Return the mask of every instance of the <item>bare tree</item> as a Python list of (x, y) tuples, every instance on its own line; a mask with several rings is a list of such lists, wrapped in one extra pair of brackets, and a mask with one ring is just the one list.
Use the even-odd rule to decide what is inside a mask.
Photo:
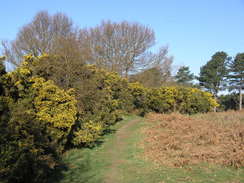
[(109, 21), (100, 23), (102, 24), (94, 28), (86, 29), (81, 30), (80, 35), (80, 40), (87, 49), (89, 49), (85, 52), (90, 54), (89, 63), (95, 64), (99, 66), (107, 69), (111, 71), (115, 71), (128, 78), (129, 71), (130, 72), (137, 68), (141, 63), (141, 56), (154, 44), (155, 40), (154, 34), (153, 30), (147, 27), (137, 23), (130, 23), (126, 21), (119, 23), (113, 23)]
[(160, 71), (161, 75), (160, 78), (161, 82), (167, 82), (171, 81), (172, 77), (171, 72), (172, 72), (172, 68), (173, 58), (172, 56), (168, 56), (168, 48), (167, 46), (165, 47), (161, 47), (157, 53), (153, 53), (149, 52), (147, 58), (146, 56), (146, 60), (149, 60), (144, 62), (149, 63), (150, 63), (149, 68), (156, 68)]
[(148, 52), (142, 57), (143, 63), (147, 63), (146, 67), (141, 70), (140, 72), (135, 74), (130, 77), (130, 80), (134, 82), (137, 81), (148, 87), (159, 87), (172, 81), (172, 73), (171, 75), (172, 68), (173, 58), (172, 56), (168, 56), (168, 47), (161, 47), (157, 53)]
[(5, 56), (0, 56), (0, 62), (5, 60), (6, 59)]
[[(37, 56), (42, 55), (40, 54), (47, 53), (52, 54), (57, 52), (61, 47), (58, 43), (62, 42), (62, 46), (65, 47), (73, 48), (78, 44), (78, 39), (74, 39), (75, 37), (74, 35), (76, 32), (72, 22), (67, 16), (61, 13), (58, 13), (52, 16), (45, 11), (39, 12), (29, 24), (23, 26), (19, 31), (17, 35), (16, 39), (10, 42), (4, 41), (2, 44), (4, 49), (3, 54), (7, 56), (7, 60), (15, 65), (19, 64), (21, 60), (23, 55), (30, 54)], [(77, 55), (72, 53), (71, 54), (71, 49), (69, 49), (69, 55)], [(77, 48), (74, 48), (75, 52), (77, 53)], [(70, 41), (72, 37), (72, 43)], [(63, 45), (67, 43), (69, 45)]]

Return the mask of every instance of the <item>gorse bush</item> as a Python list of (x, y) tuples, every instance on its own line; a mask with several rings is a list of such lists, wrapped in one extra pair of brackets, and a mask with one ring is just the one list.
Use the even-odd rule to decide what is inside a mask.
[[(55, 169), (60, 163), (59, 158), (60, 153), (57, 150), (58, 144), (51, 142), (49, 138), (50, 134), (45, 125), (40, 121), (36, 118), (35, 114), (28, 106), (30, 101), (26, 100), (10, 106), (11, 111), (10, 115), (13, 116), (3, 124), (1, 124), (5, 121), (1, 121), (0, 156), (1, 154), (0, 163), (0, 179), (10, 183), (46, 182), (48, 177)], [(5, 127), (3, 131), (3, 126)]]
[[(176, 111), (183, 113), (193, 114), (199, 112), (207, 112), (212, 110), (212, 108), (218, 105), (211, 95), (198, 89), (183, 87), (172, 87), (146, 88), (138, 83), (129, 83), (127, 79), (121, 78), (118, 74), (99, 69), (93, 65), (84, 65), (75, 67), (72, 73), (62, 73), (63, 62), (67, 61), (62, 56), (43, 55), (38, 57), (28, 56), (24, 57), (22, 65), (12, 72), (6, 73), (1, 71), (0, 84), (0, 115), (1, 113), (0, 130), (1, 134), (0, 141), (0, 153), (1, 157), (0, 162), (0, 178), (6, 182), (45, 182), (48, 176), (59, 164), (59, 155), (68, 148), (75, 147), (93, 147), (102, 135), (109, 131), (110, 127), (122, 118), (123, 114), (135, 111), (142, 115), (152, 111), (160, 113), (168, 113)], [(69, 66), (66, 62), (65, 66)]]
[(208, 112), (212, 110), (215, 106), (218, 106), (217, 102), (213, 99), (213, 97), (210, 93), (202, 91), (201, 90), (196, 88), (180, 87), (169, 87), (168, 90), (171, 90), (174, 95), (175, 96), (171, 98), (171, 103), (173, 100), (173, 111), (177, 111), (181, 113), (192, 114), (202, 112)]
[(174, 87), (163, 87), (159, 88), (151, 89), (148, 94), (149, 99), (149, 103), (148, 104), (150, 109), (153, 111), (161, 113), (167, 112), (166, 113), (175, 111), (176, 105), (176, 97), (178, 94), (178, 90)]
[(29, 98), (31, 104), (31, 107), (34, 112), (37, 119), (43, 123), (45, 123), (47, 128), (50, 132), (51, 141), (57, 141), (58, 144), (60, 144), (60, 147), (64, 147), (67, 137), (70, 132), (71, 128), (74, 124), (76, 120), (76, 112), (77, 114), (76, 103), (77, 103), (74, 97), (67, 92), (61, 89), (54, 84), (53, 81), (47, 80), (36, 76), (32, 76), (31, 70), (29, 70), (24, 62), (23, 66), (19, 68), (12, 72), (6, 74), (5, 79), (6, 85), (11, 91), (14, 94), (13, 97), (16, 102)]
[(120, 77), (117, 73), (105, 72), (105, 85), (111, 92), (111, 93), (113, 100), (115, 100), (117, 104), (117, 109), (129, 112), (133, 109), (133, 97), (131, 93), (130, 92), (129, 83), (127, 79)]
[(73, 138), (72, 144), (79, 145), (92, 146), (107, 129), (117, 121), (121, 118), (121, 114), (125, 111), (131, 110), (129, 109), (132, 108), (131, 97), (132, 97), (128, 91), (128, 82), (120, 77), (115, 73), (110, 73), (102, 69), (98, 69), (93, 65), (85, 65), (82, 69), (77, 82), (74, 87), (76, 91), (76, 98), (78, 102), (78, 106), (79, 116), (76, 125), (74, 129)]
[(98, 122), (90, 121), (86, 121), (80, 125), (79, 129), (74, 132), (74, 137), (72, 141), (73, 144), (76, 145), (81, 145), (90, 146), (94, 145), (94, 142), (99, 139), (99, 138), (102, 134), (104, 127), (102, 123)]
[(150, 89), (146, 88), (141, 84), (137, 82), (135, 83), (130, 83), (129, 86), (129, 90), (131, 94), (133, 97), (132, 102), (133, 100), (133, 106), (135, 111), (136, 109), (139, 113), (139, 114), (143, 115), (147, 112), (149, 111), (149, 104), (148, 106), (149, 101), (148, 94)]
[[(104, 69), (99, 69), (93, 65), (84, 65), (75, 67), (73, 74), (60, 73), (63, 71), (63, 62), (65, 62), (64, 58), (56, 55), (44, 55), (37, 57), (29, 56), (25, 57), (24, 65), (29, 68), (34, 77), (41, 77), (47, 80), (52, 80), (54, 84), (64, 89), (71, 88), (76, 99), (77, 103), (77, 120), (73, 126), (68, 138), (68, 142), (69, 146), (92, 146), (107, 129), (113, 124), (120, 119), (123, 112), (128, 112), (132, 110), (132, 97), (129, 91), (128, 82), (126, 79), (121, 78), (118, 74), (105, 71)], [(92, 124), (97, 127), (95, 128), (91, 127)]]
[(144, 88), (141, 84), (137, 83), (130, 83), (130, 91), (133, 96), (133, 100), (135, 109), (139, 109), (142, 115), (150, 111), (161, 113), (179, 112), (181, 113), (192, 114), (200, 112), (207, 112), (212, 110), (216, 106), (218, 106), (217, 102), (213, 98), (213, 97), (210, 93), (202, 91), (200, 89), (185, 87), (171, 87), (149, 88)]
[(59, 155), (63, 150), (72, 126), (74, 125), (76, 118), (76, 101), (73, 96), (54, 85), (52, 81), (47, 81), (42, 78), (32, 76), (31, 71), (24, 65), (23, 65), (14, 71), (1, 76), (1, 84), (2, 88), (1, 97), (1, 114), (0, 129), (1, 133), (0, 144), (0, 152), (1, 156), (0, 165), (0, 178), (7, 182), (45, 182), (48, 176), (55, 168), (59, 163)]

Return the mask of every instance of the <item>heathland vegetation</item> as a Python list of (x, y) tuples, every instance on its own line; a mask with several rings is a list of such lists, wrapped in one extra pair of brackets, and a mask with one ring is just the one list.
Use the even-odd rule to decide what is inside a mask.
[[(219, 97), (218, 92), (227, 88), (228, 83), (231, 83), (230, 90), (239, 90), (239, 108), (242, 108), (243, 58), (243, 54), (238, 54), (233, 60), (223, 52), (217, 52), (207, 64), (200, 69), (199, 84), (193, 83), (194, 77), (187, 66), (181, 67), (175, 77), (171, 73), (173, 57), (168, 56), (168, 47), (161, 47), (157, 53), (149, 52), (155, 41), (155, 36), (153, 30), (146, 26), (136, 23), (123, 22), (115, 23), (108, 21), (90, 29), (77, 29), (66, 15), (59, 13), (52, 16), (45, 12), (39, 12), (31, 22), (21, 28), (15, 40), (2, 43), (5, 56), (1, 57), (0, 72), (0, 182), (19, 183), (30, 182), (35, 183), (46, 182), (64, 166), (63, 155), (73, 149), (93, 148), (98, 146), (105, 135), (112, 132), (113, 125), (120, 122), (125, 115), (136, 114), (144, 117), (150, 112), (167, 114), (172, 112), (189, 115), (227, 109), (236, 109), (237, 103), (231, 103), (236, 94), (227, 95)], [(217, 163), (238, 168), (243, 167), (243, 159), (238, 157), (243, 155), (243, 124), (235, 124), (222, 129), (210, 122), (205, 122), (197, 119), (192, 120), (180, 115), (163, 121), (156, 129), (171, 132), (171, 128), (175, 130), (170, 138), (174, 138), (170, 146), (167, 138), (155, 144), (165, 143), (160, 148), (159, 156), (166, 151), (168, 155), (188, 155), (178, 161), (180, 166), (203, 159), (212, 158), (215, 164), (215, 158), (221, 158)], [(222, 153), (215, 156), (215, 151), (203, 150), (201, 155), (188, 152), (184, 145), (177, 141), (181, 138), (198, 143), (203, 143), (203, 148), (209, 143), (209, 147), (216, 146), (216, 151), (220, 149)], [(196, 131), (202, 128), (202, 131), (195, 136)], [(185, 132), (179, 132), (184, 126)], [(190, 148), (195, 149), (195, 143)], [(11, 69), (6, 71), (6, 66)], [(232, 132), (227, 132), (228, 127)], [(226, 135), (222, 140), (222, 134)], [(215, 136), (219, 141), (215, 142)], [(231, 152), (234, 147), (235, 152)], [(236, 144), (232, 146), (232, 142)]]

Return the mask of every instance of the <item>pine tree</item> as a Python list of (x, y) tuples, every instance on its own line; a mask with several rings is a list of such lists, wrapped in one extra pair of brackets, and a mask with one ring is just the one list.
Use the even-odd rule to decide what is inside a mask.
[[(216, 99), (219, 92), (225, 88), (225, 84), (226, 84), (225, 80), (228, 73), (227, 64), (229, 59), (228, 55), (224, 52), (216, 52), (212, 57), (210, 61), (206, 62), (208, 63), (202, 67), (201, 67), (200, 71), (200, 75), (198, 78), (200, 86), (204, 87), (207, 90), (211, 93), (212, 93), (215, 98)], [(216, 107), (214, 110), (216, 111)]]
[(242, 90), (244, 86), (244, 53), (240, 53), (236, 55), (235, 59), (230, 61), (228, 67), (229, 65), (229, 72), (230, 72), (228, 76), (229, 80), (231, 86), (230, 89), (238, 89), (239, 91), (239, 110), (243, 109), (242, 108)]
[(194, 74), (190, 72), (189, 67), (187, 66), (183, 66), (181, 67), (180, 67), (175, 77), (177, 83), (185, 85), (187, 85), (191, 84), (191, 83), (194, 78)]
[(216, 97), (217, 97), (218, 92), (224, 88), (225, 82), (225, 78), (228, 72), (227, 65), (227, 63), (229, 59), (228, 55), (224, 52), (217, 52), (212, 56), (211, 60), (206, 63), (206, 65), (202, 66), (200, 70), (200, 75), (198, 78), (200, 86), (202, 86), (206, 89)]

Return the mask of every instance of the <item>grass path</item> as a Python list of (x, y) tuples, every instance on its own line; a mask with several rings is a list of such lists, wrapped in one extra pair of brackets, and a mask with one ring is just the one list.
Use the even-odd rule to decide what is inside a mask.
[(244, 169), (237, 171), (233, 169), (207, 165), (184, 168), (178, 168), (158, 167), (142, 158), (143, 150), (139, 145), (143, 140), (144, 136), (141, 129), (149, 125), (151, 125), (144, 120), (146, 119), (135, 116), (128, 116), (122, 121), (113, 126), (112, 129), (113, 133), (104, 136), (103, 143), (100, 145), (92, 149), (87, 148), (85, 149), (74, 149), (67, 152), (64, 156), (64, 160), (67, 165), (67, 170), (63, 170), (52, 179), (49, 183), (128, 183), (181, 183), (190, 182), (203, 183), (207, 182), (212, 183), (218, 182), (229, 183), (239, 183), (244, 182)]
[[(67, 170), (64, 170), (59, 174), (53, 178), (50, 182), (71, 183), (69, 182), (76, 183), (124, 183), (128, 177), (128, 170), (130, 170), (125, 167), (129, 167), (134, 163), (130, 160), (134, 159), (137, 153), (137, 143), (140, 139), (140, 135), (139, 137), (141, 127), (145, 124), (143, 118), (136, 116), (127, 116), (124, 120), (120, 122), (113, 126), (111, 130), (115, 132), (105, 136), (101, 145), (91, 149), (87, 148), (83, 149), (74, 149), (67, 152), (64, 156), (64, 162), (68, 165)], [(133, 169), (132, 167), (129, 169)]]
[(110, 157), (110, 161), (111, 165), (108, 169), (108, 170), (105, 176), (104, 182), (107, 183), (113, 183), (118, 182), (118, 183), (122, 181), (123, 177), (120, 176), (123, 175), (123, 172), (121, 172), (121, 168), (119, 167), (123, 164), (126, 164), (128, 160), (122, 155), (126, 153), (128, 145), (128, 141), (127, 140), (130, 136), (132, 134), (130, 130), (132, 128), (140, 122), (140, 120), (139, 119), (135, 119), (127, 123), (119, 129), (114, 137), (113, 142), (113, 148), (110, 147), (110, 148), (107, 153), (107, 156)]

